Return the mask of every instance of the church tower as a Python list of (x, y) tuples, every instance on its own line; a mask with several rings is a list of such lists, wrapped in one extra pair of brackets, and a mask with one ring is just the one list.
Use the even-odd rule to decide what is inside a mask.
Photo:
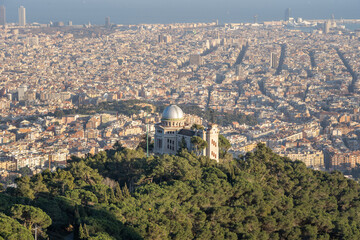
[(219, 129), (217, 125), (215, 124), (211, 124), (206, 131), (206, 140), (208, 144), (208, 146), (206, 149), (206, 156), (207, 156), (211, 159), (213, 159), (217, 161), (219, 161), (219, 138)]

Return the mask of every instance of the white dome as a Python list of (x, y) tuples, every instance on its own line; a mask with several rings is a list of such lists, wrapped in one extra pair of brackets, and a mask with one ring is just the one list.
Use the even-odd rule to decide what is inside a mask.
[(163, 110), (162, 119), (165, 120), (174, 120), (179, 119), (179, 120), (184, 118), (184, 114), (182, 110), (178, 106), (174, 105), (173, 105), (166, 107), (164, 111)]

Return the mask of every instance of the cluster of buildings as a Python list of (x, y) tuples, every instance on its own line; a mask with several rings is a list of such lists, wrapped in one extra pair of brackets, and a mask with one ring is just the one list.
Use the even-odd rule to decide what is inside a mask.
[[(356, 75), (360, 65), (360, 32), (344, 30), (325, 33), (319, 31), (307, 32), (285, 28), (278, 24), (228, 24), (221, 27), (215, 23), (121, 25), (109, 27), (7, 28), (0, 29), (0, 117), (0, 168), (7, 173), (28, 165), (33, 169), (65, 164), (70, 155), (80, 156), (109, 148), (119, 139), (127, 147), (136, 147), (149, 126), (151, 136), (159, 137), (161, 114), (153, 111), (150, 116), (144, 111), (127, 117), (114, 112), (84, 115), (53, 116), (54, 112), (79, 108), (83, 106), (97, 106), (103, 102), (134, 100), (163, 105), (196, 105), (203, 109), (213, 109), (220, 113), (240, 114), (257, 118), (259, 123), (253, 126), (243, 124), (243, 119), (236, 119), (229, 125), (225, 125), (218, 115), (219, 131), (231, 141), (233, 154), (237, 156), (253, 149), (257, 142), (264, 142), (275, 151), (294, 160), (302, 160), (307, 166), (317, 169), (346, 171), (359, 165), (360, 96), (356, 88)], [(194, 132), (175, 130), (174, 139), (189, 141), (187, 134), (192, 134), (207, 139), (206, 132)], [(198, 117), (185, 115), (184, 122), (201, 124), (203, 120)], [(155, 152), (169, 140), (163, 138), (162, 143), (155, 142)], [(207, 153), (205, 149), (204, 155), (215, 156), (217, 152)]]
[[(21, 27), (25, 27), (26, 25), (26, 10), (24, 6), (20, 6), (18, 9), (18, 26)], [(0, 5), (0, 26), (1, 26), (5, 27), (7, 23), (6, 18), (6, 7), (4, 5)]]

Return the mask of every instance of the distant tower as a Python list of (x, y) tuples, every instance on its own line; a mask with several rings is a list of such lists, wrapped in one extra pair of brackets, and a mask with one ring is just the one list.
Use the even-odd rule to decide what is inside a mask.
[(291, 9), (289, 8), (288, 7), (285, 11), (285, 16), (284, 20), (287, 21), (291, 20), (290, 19), (291, 13)]
[(72, 26), (72, 21), (69, 20), (68, 22), (68, 26)]
[(258, 15), (255, 15), (254, 18), (254, 23), (257, 23), (258, 19)]
[(105, 20), (105, 25), (106, 27), (110, 27), (111, 23), (110, 25), (110, 17), (106, 17)]
[(24, 7), (22, 6), (20, 6), (18, 10), (19, 20), (19, 26), (26, 26), (26, 11)]
[(205, 45), (206, 49), (210, 49), (210, 41), (208, 40), (206, 40)]
[(271, 68), (276, 69), (278, 66), (278, 60), (279, 62), (278, 55), (275, 53), (271, 53), (271, 55), (270, 64)]
[(5, 26), (6, 24), (6, 10), (5, 6), (1, 5), (0, 8), (0, 25)]
[(326, 21), (324, 24), (324, 33), (327, 34), (330, 32), (331, 24), (331, 22), (330, 21)]
[(335, 18), (335, 16), (336, 15), (332, 14), (332, 20), (331, 24), (333, 28), (336, 28), (337, 26)]
[(236, 64), (235, 70), (235, 74), (236, 76), (240, 76), (242, 73), (242, 68), (240, 64), (238, 64), (237, 66)]

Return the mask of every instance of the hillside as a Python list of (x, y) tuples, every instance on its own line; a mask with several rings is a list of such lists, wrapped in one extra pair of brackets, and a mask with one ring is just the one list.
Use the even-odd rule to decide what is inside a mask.
[(115, 149), (82, 159), (74, 158), (67, 168), (53, 173), (46, 171), (30, 178), (26, 177), (17, 180), (18, 189), (9, 188), (0, 194), (0, 224), (0, 239), (18, 239), (18, 234), (23, 234), (23, 239), (30, 239), (29, 232), (36, 224), (44, 237), (48, 236), (52, 239), (59, 239), (73, 232), (76, 239), (360, 239), (360, 204), (359, 197), (360, 185), (354, 181), (346, 179), (340, 172), (330, 174), (309, 169), (301, 162), (294, 162), (273, 153), (261, 143), (254, 153), (249, 153), (239, 159), (219, 164), (204, 157), (198, 158), (194, 154), (183, 151), (177, 156), (154, 156), (146, 158), (142, 150), (129, 150), (117, 145)]

